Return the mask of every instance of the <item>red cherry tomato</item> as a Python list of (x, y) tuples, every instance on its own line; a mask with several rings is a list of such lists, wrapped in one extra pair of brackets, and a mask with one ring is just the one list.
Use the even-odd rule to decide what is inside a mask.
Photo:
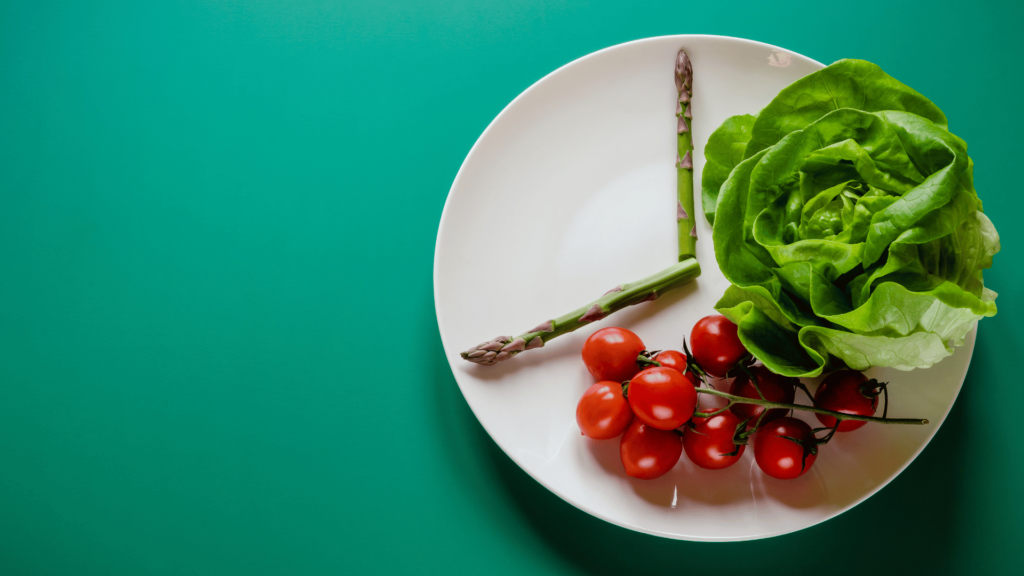
[(653, 359), (664, 367), (675, 369), (681, 373), (696, 387), (700, 385), (700, 380), (694, 371), (687, 371), (687, 356), (680, 352), (673, 350), (667, 350), (659, 353)]
[(628, 475), (640, 479), (654, 479), (667, 473), (678, 461), (682, 452), (682, 438), (676, 431), (660, 430), (647, 425), (637, 418), (627, 428), (620, 441), (620, 457)]
[(640, 338), (632, 332), (623, 328), (609, 327), (597, 331), (586, 340), (582, 350), (583, 359), (588, 369), (597, 381), (608, 381), (623, 382), (633, 377), (640, 369), (636, 361), (640, 353), (646, 348)]
[(703, 468), (713, 470), (724, 469), (736, 463), (742, 455), (746, 446), (742, 445), (738, 446), (738, 452), (734, 455), (730, 455), (737, 447), (733, 442), (734, 433), (741, 420), (728, 411), (709, 417), (703, 417), (699, 415), (715, 412), (710, 408), (697, 413), (693, 419), (693, 426), (684, 427), (683, 446), (686, 454), (694, 464)]
[(616, 382), (607, 381), (594, 384), (585, 391), (578, 404), (576, 412), (576, 419), (582, 433), (590, 438), (602, 440), (609, 439), (619, 436), (633, 419), (633, 414), (626, 399), (622, 393), (622, 385)]
[(760, 469), (768, 475), (780, 479), (795, 479), (810, 470), (816, 458), (816, 454), (805, 453), (806, 449), (803, 445), (783, 437), (794, 438), (812, 444), (815, 440), (811, 427), (801, 420), (785, 416), (764, 426), (756, 435), (754, 449), (755, 459)]
[[(795, 393), (794, 378), (776, 375), (763, 366), (752, 366), (748, 370), (755, 376), (758, 388), (766, 400), (783, 403), (793, 403), (795, 399)], [(753, 399), (762, 399), (746, 374), (742, 372), (733, 379), (730, 390), (731, 394)], [(765, 409), (763, 406), (748, 404), (735, 404), (729, 409), (742, 420), (750, 418), (747, 427), (754, 427), (757, 419)], [(789, 410), (775, 408), (769, 410), (762, 420), (762, 424), (785, 416)]]
[(660, 430), (673, 430), (685, 424), (693, 415), (697, 402), (697, 394), (693, 385), (677, 370), (665, 367), (651, 367), (640, 372), (630, 381), (627, 393), (629, 404), (637, 418), (649, 425)]
[[(867, 385), (868, 379), (862, 373), (850, 370), (842, 370), (831, 374), (822, 381), (815, 394), (815, 403), (822, 408), (842, 413), (864, 416), (873, 416), (876, 412), (878, 404), (878, 396), (868, 397), (864, 392), (877, 392), (878, 387), (861, 390)], [(863, 426), (868, 422), (845, 420), (838, 425), (837, 432), (853, 431)], [(836, 418), (832, 416), (817, 414), (818, 420), (825, 426), (831, 427), (835, 425)]]
[(690, 342), (690, 348), (696, 362), (709, 374), (723, 378), (727, 372), (738, 363), (747, 351), (739, 339), (737, 331), (738, 327), (722, 315), (710, 315), (697, 322), (691, 331)]

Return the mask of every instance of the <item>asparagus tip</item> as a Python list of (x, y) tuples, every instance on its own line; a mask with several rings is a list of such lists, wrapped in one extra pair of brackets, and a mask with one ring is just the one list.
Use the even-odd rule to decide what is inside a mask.
[(500, 361), (508, 359), (525, 350), (543, 346), (543, 341), (538, 345), (534, 345), (534, 341), (540, 340), (539, 336), (534, 338), (528, 346), (524, 338), (519, 337), (515, 338), (501, 336), (472, 348), (459, 354), (463, 359), (481, 365), (492, 365)]
[(685, 50), (680, 49), (677, 55), (675, 67), (675, 76), (677, 91), (681, 92), (685, 88), (690, 89), (692, 85), (692, 64)]

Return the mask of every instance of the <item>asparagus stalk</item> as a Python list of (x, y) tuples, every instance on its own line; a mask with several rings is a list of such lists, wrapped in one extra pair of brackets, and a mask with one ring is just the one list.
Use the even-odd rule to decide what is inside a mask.
[(515, 356), (524, 351), (542, 347), (553, 338), (571, 332), (629, 306), (653, 300), (670, 291), (700, 276), (700, 267), (695, 258), (689, 258), (650, 276), (635, 282), (616, 286), (594, 301), (561, 317), (546, 321), (532, 329), (515, 337), (499, 336), (461, 353), (463, 359), (482, 365), (491, 365)]
[(678, 258), (680, 262), (696, 256), (696, 220), (694, 208), (693, 178), (692, 139), (692, 65), (685, 51), (680, 49), (676, 58), (675, 71), (675, 83), (677, 90), (677, 105), (676, 109), (677, 123), (677, 200)]

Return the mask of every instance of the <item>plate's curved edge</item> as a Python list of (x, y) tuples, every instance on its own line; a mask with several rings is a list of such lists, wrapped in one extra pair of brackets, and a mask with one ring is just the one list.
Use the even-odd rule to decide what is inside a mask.
[(728, 36), (699, 34), (695, 35), (666, 35), (640, 39), (607, 47), (568, 62), (539, 79), (509, 102), (488, 125), (476, 140), (460, 166), (446, 197), (435, 240), (434, 260), (432, 270), (432, 284), (436, 316), (439, 332), (450, 368), (463, 396), (477, 420), (492, 439), (510, 459), (534, 480), (563, 500), (581, 511), (614, 525), (645, 534), (679, 540), (707, 542), (732, 542), (756, 540), (785, 535), (821, 524), (855, 507), (885, 487), (911, 464), (929, 444), (947, 417), (960, 393), (972, 358), (976, 340), (977, 324), (970, 333), (970, 352), (956, 392), (931, 434), (916, 452), (896, 471), (873, 490), (854, 502), (811, 524), (792, 530), (747, 535), (739, 537), (710, 538), (652, 530), (615, 519), (587, 509), (580, 505), (572, 496), (554, 488), (535, 476), (503, 446), (488, 428), (463, 390), (448, 352), (449, 346), (445, 336), (445, 330), (438, 303), (438, 249), (441, 244), (453, 193), (459, 184), (465, 167), (470, 162), (480, 143), (502, 117), (521, 99), (564, 69), (580, 62), (628, 45), (674, 39), (682, 43), (688, 40), (704, 38), (734, 41), (786, 52), (822, 68), (824, 64), (806, 56), (785, 48), (758, 41)]
[(968, 333), (966, 338), (970, 343), (966, 342), (957, 349), (968, 349), (968, 354), (963, 372), (960, 376), (957, 388), (943, 414), (938, 420), (931, 433), (916, 452), (908, 458), (906, 462), (876, 487), (857, 500), (829, 516), (798, 530), (790, 531), (771, 535), (773, 536), (786, 534), (812, 527), (832, 519), (862, 503), (886, 487), (898, 476), (911, 465), (928, 446), (948, 417), (961, 391), (968, 372), (975, 348), (977, 331), (980, 322), (976, 322), (974, 326)]

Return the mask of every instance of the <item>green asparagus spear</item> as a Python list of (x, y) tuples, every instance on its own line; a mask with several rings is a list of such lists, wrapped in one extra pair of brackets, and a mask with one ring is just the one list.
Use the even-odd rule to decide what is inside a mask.
[(692, 131), (692, 65), (685, 51), (681, 49), (678, 53), (675, 66), (675, 82), (677, 90), (677, 105), (676, 109), (677, 123), (677, 204), (678, 246), (679, 262), (696, 257), (695, 247), (697, 238), (693, 190)]
[(547, 320), (536, 327), (516, 337), (500, 336), (460, 353), (463, 359), (482, 365), (491, 365), (514, 356), (523, 351), (543, 347), (547, 341), (575, 330), (629, 306), (653, 300), (667, 292), (697, 278), (700, 274), (700, 267), (695, 258), (689, 258), (639, 281), (614, 287), (598, 299), (572, 312), (552, 320)]

